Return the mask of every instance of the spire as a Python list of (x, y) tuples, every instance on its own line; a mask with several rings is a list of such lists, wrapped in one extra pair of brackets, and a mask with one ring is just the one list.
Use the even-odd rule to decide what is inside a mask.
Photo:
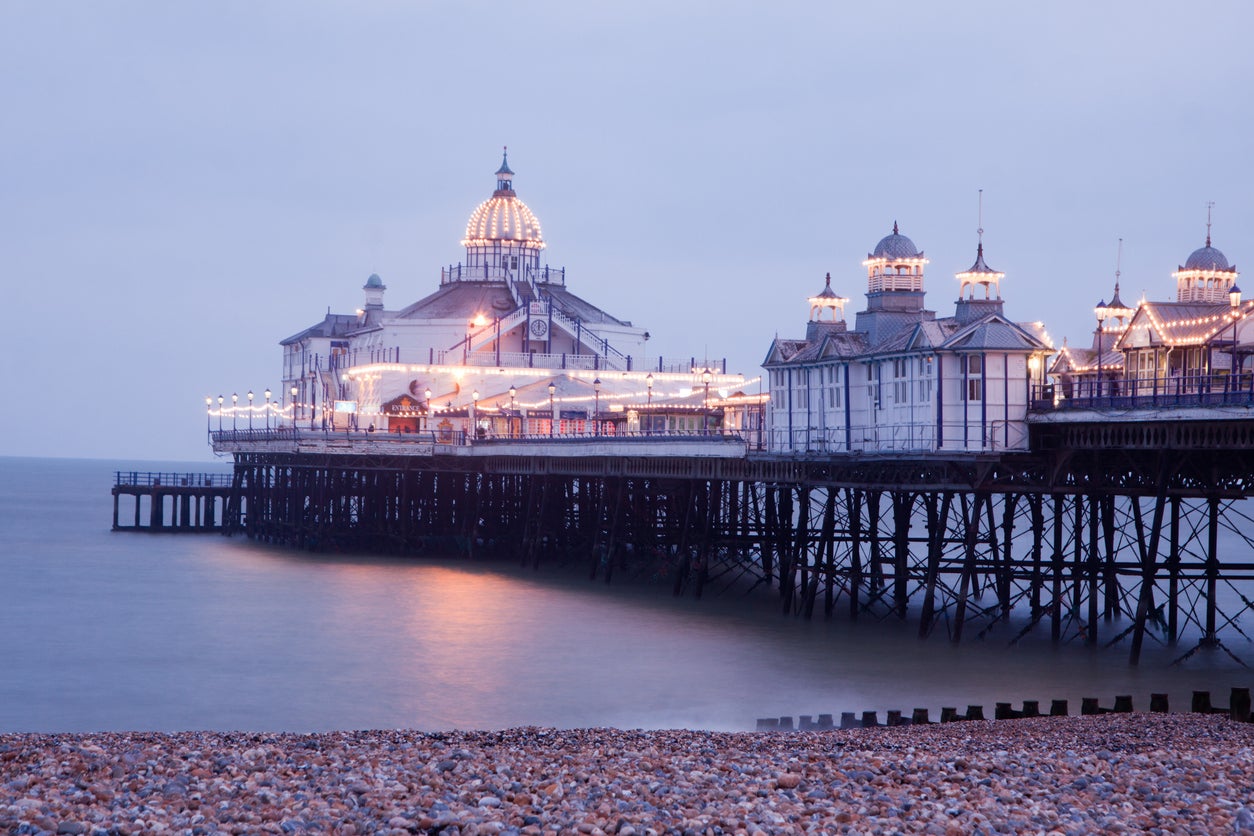
[(1122, 302), (1119, 295), (1121, 271), (1122, 243), (1122, 238), (1118, 238), (1117, 264), (1115, 274), (1114, 294), (1109, 305), (1110, 309), (1117, 309), (1128, 310), (1126, 305)]
[(983, 232), (982, 223), (982, 194), (983, 190), (979, 188), (978, 193), (977, 235), (978, 247), (977, 246), (978, 254), (982, 256), (982, 236)]
[(497, 180), (497, 185), (494, 196), (512, 196), (515, 194), (512, 188), (512, 179), (514, 172), (508, 167), (507, 150), (507, 146), (504, 146), (502, 163), (499, 169), (495, 173)]
[(893, 230), (893, 234), (895, 235), (899, 234), (898, 221), (894, 220)]
[(1213, 211), (1214, 201), (1207, 201), (1207, 232), (1205, 244), (1206, 248), (1211, 246), (1212, 209)]
[(984, 300), (1001, 299), (999, 283), (1005, 274), (988, 266), (984, 259), (982, 240), (983, 231), (982, 224), (982, 188), (978, 194), (977, 258), (969, 270), (956, 274), (960, 282), (959, 302), (965, 297), (974, 300), (976, 286), (982, 286), (985, 292)]

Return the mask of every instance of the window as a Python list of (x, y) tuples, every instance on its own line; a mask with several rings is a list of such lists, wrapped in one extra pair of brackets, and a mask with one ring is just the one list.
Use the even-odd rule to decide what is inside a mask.
[(903, 405), (909, 402), (909, 384), (907, 378), (908, 374), (909, 362), (909, 358), (896, 358), (893, 362), (894, 388), (894, 401), (896, 404)]
[(934, 374), (934, 359), (931, 355), (918, 358), (917, 401), (921, 403), (931, 402), (932, 395)]
[(982, 356), (976, 355), (964, 355), (961, 359), (961, 366), (965, 382), (965, 387), (963, 393), (963, 399), (967, 401), (981, 401), (983, 392), (982, 380), (983, 370)]
[(878, 363), (869, 363), (867, 367), (867, 400), (873, 410), (881, 408), (880, 372)]

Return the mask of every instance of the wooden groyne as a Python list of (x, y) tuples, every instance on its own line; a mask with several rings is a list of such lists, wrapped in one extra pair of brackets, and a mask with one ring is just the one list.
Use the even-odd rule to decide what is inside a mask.
[[(833, 714), (799, 715), (796, 724), (792, 715), (756, 719), (756, 731), (809, 731), (921, 725), (968, 721), (982, 721), (986, 719), (982, 705), (972, 704), (963, 712), (956, 707), (942, 707), (938, 721), (932, 721), (929, 708), (914, 708), (909, 717), (899, 710), (887, 710), (884, 724), (879, 722), (877, 711), (841, 712), (837, 722)], [(1192, 691), (1190, 713), (1223, 714), (1238, 722), (1252, 722), (1251, 693), (1249, 687), (1232, 687), (1228, 706), (1213, 705), (1209, 690)], [(1011, 702), (996, 703), (993, 719), (998, 721), (1045, 716), (1068, 716), (1071, 710), (1067, 699), (1053, 699), (1047, 712), (1043, 712), (1039, 700), (1024, 700), (1020, 709), (1015, 709)], [(1098, 697), (1085, 697), (1081, 699), (1080, 714), (1086, 716), (1115, 713), (1134, 713), (1134, 701), (1132, 695), (1117, 695), (1110, 707), (1101, 706)], [(1150, 713), (1171, 713), (1167, 693), (1151, 693), (1149, 704)]]
[[(113, 502), (112, 530), (117, 531), (141, 531), (166, 533), (228, 531), (232, 523), (228, 511), (233, 488), (233, 476), (229, 473), (176, 473), (129, 471), (116, 471), (112, 490)], [(132, 521), (126, 525), (122, 511), (123, 497), (129, 497), (133, 502), (133, 514), (125, 515)]]

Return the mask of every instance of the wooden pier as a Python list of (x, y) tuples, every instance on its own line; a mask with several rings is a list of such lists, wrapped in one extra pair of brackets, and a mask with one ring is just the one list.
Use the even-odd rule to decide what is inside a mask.
[(917, 620), (920, 635), (1021, 637), (1036, 630), (1059, 642), (1126, 643), (1135, 662), (1146, 640), (1173, 644), (1186, 634), (1207, 647), (1223, 647), (1220, 634), (1240, 632), (1239, 617), (1251, 607), (1254, 549), (1242, 503), (1254, 487), (1254, 421), (1221, 415), (1154, 422), (1152, 415), (1120, 422), (1079, 412), (1033, 424), (1032, 452), (775, 455), (752, 451), (733, 439), (626, 439), (510, 440), (393, 449), (348, 438), (320, 448), (310, 439), (215, 434), (215, 447), (235, 454), (235, 485), (226, 514), (255, 540), (314, 550), (491, 556), (537, 566), (542, 560), (580, 564), (592, 579), (627, 574), (663, 581), (677, 594), (701, 595), (712, 588), (771, 586), (786, 614)]
[[(162, 533), (226, 531), (232, 526), (227, 514), (233, 490), (233, 476), (229, 473), (165, 473), (117, 470), (112, 491), (113, 501), (112, 530), (117, 531), (141, 531)], [(133, 499), (133, 514), (130, 525), (123, 523), (122, 496)]]

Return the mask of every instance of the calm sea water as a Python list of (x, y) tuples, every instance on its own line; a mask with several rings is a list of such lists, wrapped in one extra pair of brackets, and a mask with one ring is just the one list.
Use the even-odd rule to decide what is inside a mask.
[[(1254, 676), (1218, 651), (1201, 652), (1179, 667), (1167, 664), (1188, 647), (1151, 649), (1139, 668), (1128, 667), (1126, 646), (1106, 651), (1038, 642), (1010, 648), (1007, 634), (954, 647), (941, 637), (919, 642), (911, 625), (799, 620), (778, 615), (773, 598), (727, 595), (698, 601), (672, 598), (667, 589), (588, 582), (579, 571), (528, 571), (508, 565), (312, 555), (259, 546), (239, 537), (111, 533), (111, 476), (115, 469), (204, 471), (204, 465), (0, 458), (0, 731), (189, 730), (305, 731), (360, 728), (485, 729), (523, 725), (751, 729), (756, 717), (900, 708), (983, 705), (989, 717), (995, 701), (1068, 698), (1076, 711), (1081, 697), (1132, 694), (1143, 709), (1152, 691), (1167, 691), (1176, 710), (1187, 709), (1192, 688), (1209, 688), (1224, 702), (1230, 686), (1254, 684)], [(1232, 650), (1254, 660), (1254, 647), (1234, 633), (1224, 637)]]

